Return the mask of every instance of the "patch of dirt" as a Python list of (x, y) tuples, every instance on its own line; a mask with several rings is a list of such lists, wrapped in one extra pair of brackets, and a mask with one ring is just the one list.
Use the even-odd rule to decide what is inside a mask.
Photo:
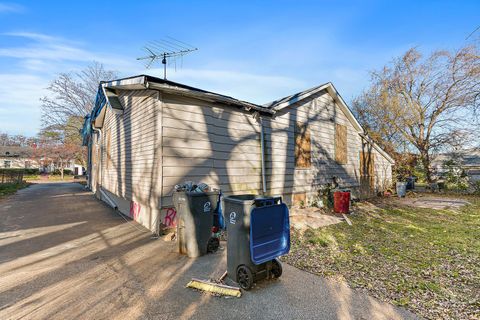
[(345, 220), (341, 217), (331, 214), (320, 208), (313, 207), (301, 208), (294, 207), (290, 209), (290, 226), (298, 230), (305, 230), (309, 228), (317, 228), (339, 223)]
[(391, 205), (401, 207), (407, 206), (410, 207), (439, 210), (448, 210), (457, 211), (466, 205), (470, 205), (471, 203), (465, 199), (436, 195), (426, 195), (418, 193), (409, 192), (405, 198), (399, 198), (395, 196), (384, 198), (378, 198), (370, 199), (369, 202), (361, 202), (362, 210), (369, 212)]

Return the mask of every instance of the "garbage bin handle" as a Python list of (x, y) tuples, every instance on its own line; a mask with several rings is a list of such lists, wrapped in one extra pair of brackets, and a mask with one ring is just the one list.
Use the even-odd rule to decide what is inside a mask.
[(254, 204), (259, 207), (274, 206), (272, 205), (283, 204), (281, 195), (276, 197), (269, 198), (263, 199), (256, 199), (254, 200)]

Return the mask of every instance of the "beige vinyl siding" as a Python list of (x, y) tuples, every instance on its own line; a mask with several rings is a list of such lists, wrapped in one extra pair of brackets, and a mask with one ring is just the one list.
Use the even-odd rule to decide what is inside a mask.
[(376, 150), (374, 150), (375, 156), (375, 175), (376, 179), (375, 184), (377, 190), (382, 191), (392, 187), (392, 164)]
[[(129, 214), (129, 203), (133, 201), (141, 206), (140, 215), (137, 220), (148, 228), (153, 230), (156, 217), (155, 209), (159, 202), (161, 189), (158, 181), (161, 175), (161, 135), (160, 118), (161, 104), (158, 98), (158, 92), (150, 90), (140, 90), (136, 91), (120, 91), (119, 99), (124, 107), (124, 114), (117, 114), (107, 107), (102, 133), (101, 166), (101, 178), (99, 182), (104, 189), (120, 199), (117, 200), (127, 203), (122, 212)], [(109, 144), (109, 153), (106, 152)]]
[[(262, 194), (260, 124), (252, 114), (238, 108), (150, 90), (120, 91), (120, 100), (124, 108), (123, 114), (116, 114), (107, 107), (99, 152), (93, 159), (101, 163), (99, 183), (109, 192), (123, 201), (123, 212), (128, 213), (130, 203), (140, 204), (142, 209), (138, 221), (153, 231), (158, 222), (159, 209), (173, 206), (171, 196), (175, 185), (187, 181), (204, 182), (226, 194), (254, 193)], [(274, 118), (264, 116), (265, 146), (265, 158), (267, 193), (283, 195), (286, 202), (290, 202), (292, 193), (304, 193), (310, 196), (320, 186), (331, 182), (333, 176), (338, 177), (341, 187), (359, 187), (359, 152), (362, 148), (362, 140), (356, 130), (325, 90), (302, 102), (279, 111)], [(310, 134), (311, 152), (311, 168), (295, 168), (295, 127), (297, 123), (305, 126)], [(342, 165), (335, 162), (335, 124), (345, 125), (347, 134), (347, 162)], [(379, 153), (375, 162), (376, 184), (391, 179), (390, 163)], [(107, 166), (107, 144), (109, 144), (109, 153)]]
[(222, 192), (230, 194), (247, 193), (259, 193), (261, 188), (261, 167), (260, 126), (252, 115), (236, 108), (209, 103), (193, 99), (165, 94), (163, 98), (163, 190), (162, 207), (172, 206), (171, 197), (175, 185), (184, 183), (185, 181), (204, 182), (215, 188), (220, 188)]
[[(286, 108), (278, 112), (274, 120), (267, 121), (266, 129), (267, 149), (271, 155), (269, 160), (273, 163), (267, 163), (267, 188), (271, 194), (314, 193), (319, 186), (332, 182), (332, 177), (335, 176), (339, 178), (340, 185), (346, 187), (359, 187), (358, 176), (359, 163), (358, 152), (361, 148), (361, 139), (356, 130), (328, 93), (323, 91), (300, 103)], [(294, 155), (294, 129), (297, 122), (309, 126), (312, 146), (312, 167), (307, 169), (295, 168)], [(338, 164), (335, 160), (335, 123), (345, 126), (347, 131), (347, 158), (346, 164)]]

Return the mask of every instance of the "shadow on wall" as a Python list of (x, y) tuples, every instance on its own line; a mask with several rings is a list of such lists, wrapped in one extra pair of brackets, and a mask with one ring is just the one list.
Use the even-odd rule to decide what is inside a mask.
[[(267, 157), (269, 163), (267, 171), (271, 176), (267, 184), (269, 190), (275, 190), (284, 195), (298, 194), (300, 200), (308, 195), (315, 196), (322, 186), (332, 183), (334, 178), (338, 183), (340, 187), (353, 188), (357, 192), (359, 186), (358, 167), (356, 155), (359, 151), (355, 150), (355, 140), (347, 146), (347, 155), (348, 161), (346, 165), (338, 164), (334, 156), (335, 152), (334, 147), (335, 125), (338, 121), (337, 109), (332, 101), (324, 105), (318, 102), (318, 98), (327, 93), (322, 91), (298, 103), (277, 112), (275, 118), (268, 121), (268, 136), (270, 140), (279, 140), (281, 136), (286, 137), (284, 148), (287, 155), (285, 165), (274, 161), (278, 151), (274, 148), (272, 143), (268, 144)], [(307, 168), (296, 168), (295, 156), (297, 124), (301, 124), (309, 132), (311, 143), (311, 165)], [(278, 128), (278, 121), (283, 118), (289, 122), (287, 127)], [(282, 181), (283, 185), (280, 190), (271, 187), (276, 187), (275, 181)], [(308, 113), (298, 108), (303, 105), (308, 105)], [(283, 180), (278, 178), (283, 176)]]
[[(102, 165), (104, 169), (101, 174), (101, 181), (97, 187), (101, 185), (108, 191), (127, 200), (117, 199), (117, 204), (121, 211), (156, 233), (158, 233), (159, 205), (157, 194), (158, 181), (161, 170), (161, 139), (157, 133), (160, 132), (158, 115), (160, 111), (158, 101), (158, 92), (148, 90), (146, 91), (136, 91), (135, 94), (122, 95), (123, 105), (127, 106), (121, 115), (109, 113), (105, 121), (108, 128), (103, 132), (103, 136)], [(116, 148), (111, 148), (109, 142), (114, 144)], [(135, 105), (142, 108), (131, 108)]]
[[(116, 154), (101, 153), (103, 162), (102, 181), (106, 188), (126, 199), (131, 200), (129, 215), (149, 228), (157, 230), (159, 225), (170, 226), (174, 224), (176, 214), (171, 198), (175, 185), (186, 181), (203, 182), (220, 189), (226, 194), (251, 193), (262, 194), (261, 152), (259, 119), (250, 114), (227, 107), (176, 97), (149, 90), (122, 95), (126, 109), (123, 115), (110, 115), (106, 120), (113, 129)], [(299, 109), (300, 103), (279, 111), (274, 118), (264, 117), (266, 177), (267, 194), (281, 194), (287, 203), (291, 202), (291, 195), (297, 193), (314, 194), (321, 186), (331, 182), (335, 176), (341, 187), (366, 190), (373, 190), (375, 176), (368, 171), (369, 162), (373, 165), (374, 157), (358, 158), (371, 152), (371, 145), (363, 143), (359, 135), (355, 136), (356, 141), (348, 141), (347, 165), (339, 165), (334, 157), (334, 146), (335, 124), (340, 120), (334, 102), (330, 100), (325, 104), (317, 102), (320, 96), (325, 95), (325, 90), (302, 101), (300, 105), (309, 105), (308, 113)], [(310, 131), (311, 145), (311, 167), (306, 169), (295, 168), (296, 123), (300, 123)], [(362, 192), (361, 196), (371, 195), (369, 191)], [(161, 105), (158, 99), (159, 95), (163, 95)], [(108, 139), (104, 131), (103, 142)]]

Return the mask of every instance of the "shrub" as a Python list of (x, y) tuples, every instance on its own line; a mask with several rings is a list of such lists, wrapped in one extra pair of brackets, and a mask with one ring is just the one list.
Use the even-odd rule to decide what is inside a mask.
[[(64, 169), (64, 175), (72, 175), (73, 173), (73, 171), (69, 169)], [(50, 173), (53, 175), (61, 175), (61, 173), (60, 169), (56, 169), (52, 172)]]
[(476, 181), (472, 183), (473, 193), (477, 195), (480, 195), (480, 180), (479, 180), (477, 181)]
[(40, 172), (38, 168), (26, 168), (28, 169), (24, 169), (24, 174), (27, 175), (38, 175)]
[(445, 175), (445, 180), (447, 189), (454, 190), (459, 190), (463, 191), (467, 190), (469, 186), (468, 181), (468, 176), (465, 171), (458, 162), (453, 160), (449, 160), (444, 162), (444, 166), (448, 169)]

